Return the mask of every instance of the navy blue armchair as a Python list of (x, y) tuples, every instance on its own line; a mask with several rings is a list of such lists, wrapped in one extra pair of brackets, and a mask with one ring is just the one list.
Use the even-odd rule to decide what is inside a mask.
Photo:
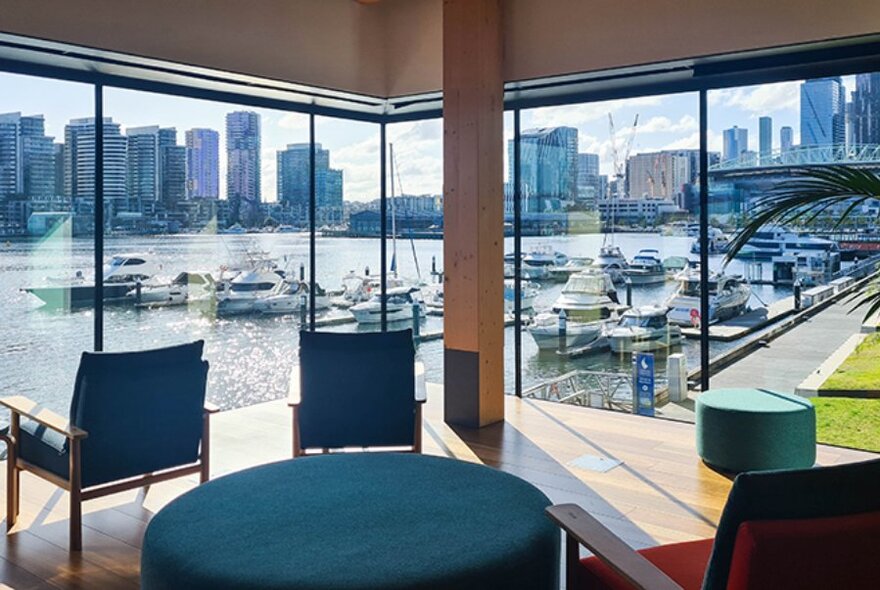
[(353, 447), (374, 449), (383, 448), (421, 452), (422, 432), (422, 404), (426, 399), (423, 365), (416, 363), (411, 330), (379, 333), (300, 332), (299, 366), (292, 371), (289, 401), (293, 411), (293, 456)]
[(11, 411), (10, 428), (1, 436), (8, 446), (7, 475), (7, 531), (14, 526), (19, 511), (20, 471), (26, 470), (70, 492), (70, 549), (81, 550), (81, 503), (86, 500), (145, 486), (176, 477), (198, 473), (202, 483), (209, 478), (209, 415), (217, 410), (205, 406), (205, 395), (208, 363), (202, 359), (203, 341), (193, 343), (161, 349), (120, 353), (83, 353), (76, 377), (68, 420), (19, 395), (0, 399), (0, 403)]

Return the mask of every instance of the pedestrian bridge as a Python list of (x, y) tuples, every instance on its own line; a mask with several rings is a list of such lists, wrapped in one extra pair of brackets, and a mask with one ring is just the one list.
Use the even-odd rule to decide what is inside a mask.
[(779, 149), (764, 155), (752, 152), (743, 154), (739, 157), (722, 161), (709, 167), (709, 173), (714, 176), (758, 174), (763, 173), (778, 173), (783, 169), (804, 167), (808, 166), (839, 165), (880, 169), (880, 144), (868, 144), (849, 146), (837, 144), (793, 147), (785, 151)]

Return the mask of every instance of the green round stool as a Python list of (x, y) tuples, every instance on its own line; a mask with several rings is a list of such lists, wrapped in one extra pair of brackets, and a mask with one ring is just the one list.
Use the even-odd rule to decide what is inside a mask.
[(482, 465), (432, 456), (390, 453), (348, 453), (295, 459), (253, 468), (213, 480), (190, 491), (160, 510), (147, 526), (142, 551), (141, 583), (144, 590), (401, 590), (405, 589), (466, 590), (558, 590), (560, 532), (543, 513), (550, 502), (542, 492), (522, 479)]
[(696, 445), (699, 456), (709, 465), (720, 470), (732, 472), (813, 467), (816, 459), (816, 422), (814, 406), (804, 398), (762, 389), (712, 389), (701, 394), (696, 400)]

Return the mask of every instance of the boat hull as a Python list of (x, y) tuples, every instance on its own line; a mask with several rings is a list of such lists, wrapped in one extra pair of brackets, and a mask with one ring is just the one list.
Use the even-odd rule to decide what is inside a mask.
[(609, 337), (609, 342), (612, 352), (617, 353), (649, 352), (668, 349), (672, 347), (680, 345), (682, 340), (682, 334), (680, 328), (676, 327), (670, 327), (663, 335), (644, 335), (628, 333), (624, 334), (612, 332)]
[[(95, 298), (95, 285), (90, 285), (31, 287), (22, 290), (39, 298), (46, 306), (54, 308), (84, 308), (93, 307)], [(127, 293), (135, 287), (135, 283), (117, 283), (115, 284), (104, 284), (103, 289), (103, 298), (104, 302), (124, 301)]]
[[(603, 322), (595, 322), (597, 323), (581, 324), (571, 323), (567, 325), (565, 343), (565, 348), (578, 348), (587, 346), (596, 341), (603, 333)], [(560, 342), (558, 325), (546, 324), (548, 325), (530, 326), (528, 330), (540, 350), (558, 350)]]

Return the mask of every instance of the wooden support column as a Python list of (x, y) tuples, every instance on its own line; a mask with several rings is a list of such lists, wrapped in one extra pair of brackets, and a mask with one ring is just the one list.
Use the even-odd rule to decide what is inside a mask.
[(445, 422), (478, 428), (504, 419), (503, 228), (503, 101), (501, 0), (444, 0), (443, 27), (444, 195), (444, 358)]

